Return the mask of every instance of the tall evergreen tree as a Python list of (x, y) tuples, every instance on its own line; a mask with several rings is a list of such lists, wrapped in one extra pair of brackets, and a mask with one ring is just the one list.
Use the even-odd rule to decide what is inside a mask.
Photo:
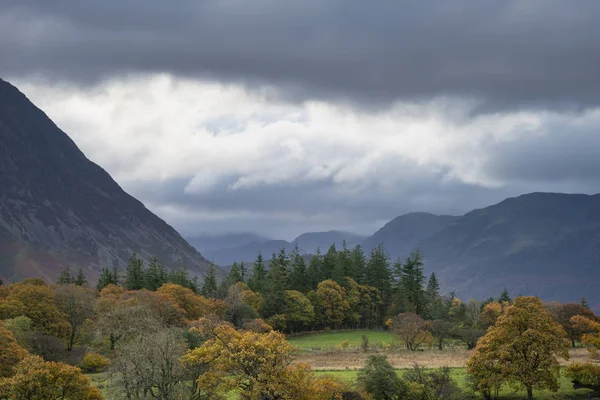
[(128, 290), (139, 290), (143, 288), (144, 284), (144, 262), (142, 258), (138, 258), (134, 252), (129, 259), (126, 267), (125, 288)]
[(301, 255), (297, 243), (290, 254), (291, 268), (289, 278), (289, 285), (292, 290), (296, 290), (302, 293), (307, 293), (309, 289), (309, 280), (307, 274), (307, 269), (305, 261), (303, 256)]
[(432, 272), (428, 281), (426, 292), (427, 310), (426, 316), (431, 319), (444, 319), (446, 315), (445, 312), (446, 308), (443, 300), (440, 294), (440, 287), (438, 282), (437, 277), (434, 272)]
[(247, 282), (249, 288), (255, 292), (263, 293), (264, 291), (265, 284), (267, 272), (262, 254), (259, 252), (255, 261), (250, 275)]
[(155, 291), (167, 282), (168, 277), (166, 271), (164, 267), (156, 257), (151, 257), (148, 268), (144, 272), (144, 288), (149, 289), (147, 290)]
[(351, 267), (350, 277), (360, 284), (365, 284), (365, 277), (366, 259), (363, 251), (360, 245), (358, 243), (351, 252), (350, 257), (350, 261)]
[(108, 268), (102, 268), (101, 273), (99, 277), (97, 285), (97, 289), (100, 291), (105, 287), (111, 284), (118, 285), (118, 272), (116, 266), (110, 269)]
[(512, 303), (512, 299), (510, 297), (507, 289), (505, 287), (504, 289), (497, 300), (501, 303), (505, 302)]
[(246, 282), (247, 278), (247, 269), (244, 263), (244, 261), (243, 260), (240, 264), (240, 268), (241, 282)]
[(74, 283), (75, 279), (69, 267), (67, 266), (60, 271), (58, 276), (57, 277), (57, 284), (63, 285), (72, 284)]
[(277, 256), (277, 259), (281, 267), (287, 271), (289, 274), (290, 266), (290, 260), (286, 253), (286, 251), (284, 247), (283, 246)]
[(309, 290), (315, 290), (320, 282), (321, 272), (322, 269), (323, 257), (321, 253), (320, 248), (317, 248), (315, 255), (311, 258), (307, 270), (307, 276), (308, 286)]
[(218, 289), (217, 285), (216, 272), (215, 264), (211, 262), (207, 272), (204, 279), (201, 290), (202, 295), (208, 298), (212, 298), (216, 297)]
[(226, 286), (228, 287), (242, 281), (242, 276), (241, 272), (240, 267), (237, 262), (234, 262), (226, 279)]
[(417, 251), (412, 253), (406, 260), (402, 267), (401, 286), (407, 301), (413, 312), (414, 312), (421, 316), (425, 316), (427, 311), (427, 300), (424, 288), (425, 278), (423, 271), (423, 266), (422, 257), (419, 251)]
[(280, 259), (274, 257), (271, 262), (269, 270), (267, 274), (265, 286), (264, 301), (262, 309), (264, 318), (268, 318), (274, 315), (282, 313), (285, 307), (285, 292), (288, 288), (288, 274), (285, 266), (280, 263)]
[(333, 278), (335, 268), (337, 260), (337, 252), (335, 244), (332, 244), (329, 248), (327, 252), (323, 257), (321, 265), (320, 281), (328, 280)]
[(80, 268), (79, 267), (77, 276), (74, 281), (75, 285), (80, 286), (82, 286), (87, 285), (88, 281), (84, 273), (82, 268)]
[(197, 293), (198, 288), (197, 281), (197, 276), (190, 280), (189, 276), (187, 266), (177, 263), (175, 267), (167, 274), (167, 282), (179, 285), (190, 289)]
[(350, 277), (354, 279), (351, 275), (351, 263), (350, 252), (346, 244), (346, 240), (343, 241), (342, 250), (338, 251), (332, 277), (333, 280), (342, 285), (345, 281), (345, 277)]
[(369, 259), (366, 266), (365, 283), (378, 289), (384, 304), (390, 304), (392, 291), (391, 277), (389, 261), (388, 255), (382, 245), (380, 245), (371, 251)]

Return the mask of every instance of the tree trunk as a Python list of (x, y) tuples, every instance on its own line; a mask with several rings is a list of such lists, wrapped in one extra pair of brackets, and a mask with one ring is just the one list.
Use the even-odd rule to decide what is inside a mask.
[(528, 387), (527, 390), (527, 395), (528, 400), (533, 400), (533, 395), (532, 388)]

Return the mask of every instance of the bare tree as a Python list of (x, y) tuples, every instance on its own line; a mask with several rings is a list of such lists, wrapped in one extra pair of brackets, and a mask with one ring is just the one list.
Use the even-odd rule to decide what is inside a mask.
[(428, 330), (429, 323), (415, 313), (409, 312), (407, 313), (399, 313), (393, 320), (392, 329), (405, 343), (409, 350), (414, 351), (430, 337)]

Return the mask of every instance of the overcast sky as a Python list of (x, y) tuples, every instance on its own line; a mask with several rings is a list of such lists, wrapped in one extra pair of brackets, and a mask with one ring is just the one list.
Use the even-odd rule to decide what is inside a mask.
[(296, 1), (267, 0), (95, 1), (0, 0), (0, 76), (16, 85), (72, 137), (89, 158), (102, 165), (125, 189), (186, 235), (250, 231), (277, 238), (292, 239), (301, 232), (337, 229), (369, 234), (395, 216), (412, 211), (459, 214), (520, 194), (535, 191), (598, 193), (600, 187), (600, 1), (581, 0), (576, 3), (555, 0), (401, 1), (308, 0)]

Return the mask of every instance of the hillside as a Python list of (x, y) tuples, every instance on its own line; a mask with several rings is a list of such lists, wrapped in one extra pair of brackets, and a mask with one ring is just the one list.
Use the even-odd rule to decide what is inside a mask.
[(140, 202), (123, 191), (107, 172), (86, 158), (73, 141), (15, 87), (0, 79), (0, 276), (11, 280), (38, 275), (52, 280), (63, 266), (83, 267), (92, 279), (102, 266), (123, 265), (133, 251), (145, 257), (155, 255), (168, 267), (180, 262), (196, 273), (202, 273), (208, 262), (170, 226), (151, 212)]
[(385, 225), (371, 236), (364, 240), (362, 245), (366, 253), (380, 244), (384, 246), (393, 260), (399, 257), (403, 259), (407, 257), (409, 253), (418, 247), (420, 242), (447, 227), (460, 218), (453, 216), (438, 215), (422, 212), (414, 212), (397, 217)]
[(595, 306), (600, 305), (600, 296), (597, 292), (596, 283), (600, 273), (600, 195), (534, 193), (508, 199), (493, 206), (469, 212), (449, 226), (418, 243), (424, 254), (428, 270), (438, 271), (442, 286), (455, 290), (464, 297), (482, 298), (506, 287), (514, 294), (533, 294), (549, 300), (575, 301), (582, 296), (588, 297)]
[(253, 262), (256, 258), (259, 252), (262, 253), (264, 259), (269, 260), (273, 253), (278, 253), (283, 247), (287, 253), (293, 250), (294, 244), (291, 243), (284, 240), (270, 240), (263, 242), (255, 242), (247, 243), (238, 247), (213, 250), (204, 252), (205, 257), (219, 265), (230, 265), (234, 262)]

